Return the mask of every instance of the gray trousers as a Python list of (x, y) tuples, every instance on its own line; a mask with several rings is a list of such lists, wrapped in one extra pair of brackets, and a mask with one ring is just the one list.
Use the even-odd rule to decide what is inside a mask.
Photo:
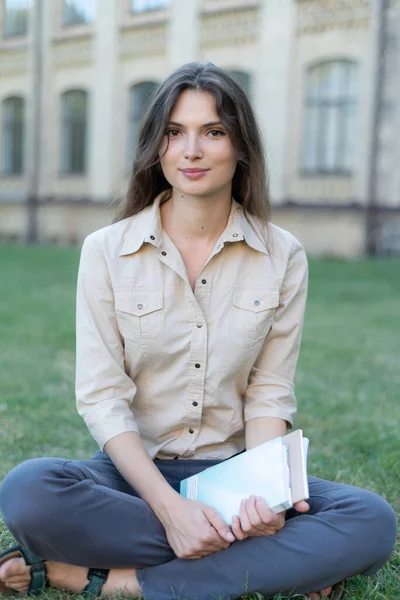
[[(235, 542), (228, 548), (197, 560), (177, 558), (168, 543), (163, 526), (149, 506), (121, 476), (107, 455), (99, 451), (92, 459), (75, 461), (56, 458), (42, 458), (29, 460), (14, 468), (5, 478), (0, 488), (0, 507), (4, 520), (16, 540), (44, 559), (97, 568), (136, 568), (138, 580), (146, 600), (171, 600), (175, 598), (204, 600), (238, 598), (245, 592), (258, 592), (267, 597), (280, 592), (306, 593), (324, 588), (355, 574), (372, 574), (384, 565), (393, 550), (396, 533), (396, 518), (390, 504), (370, 491), (309, 477), (311, 511), (307, 514), (300, 514), (293, 510), (288, 511), (285, 527), (273, 536), (255, 537)], [(173, 488), (178, 490), (181, 480), (219, 462), (215, 460), (155, 460), (155, 464)]]

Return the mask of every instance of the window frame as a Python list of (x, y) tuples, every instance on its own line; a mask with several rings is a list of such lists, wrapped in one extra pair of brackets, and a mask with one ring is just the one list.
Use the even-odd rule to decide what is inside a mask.
[(158, 6), (151, 6), (141, 9), (135, 9), (134, 5), (135, 1), (136, 0), (130, 0), (129, 5), (131, 14), (138, 15), (144, 14), (160, 10), (164, 10), (168, 8), (169, 4), (169, 0), (146, 0), (150, 3), (154, 1), (155, 3), (159, 2), (161, 4)]
[[(137, 144), (140, 125), (142, 119), (146, 108), (147, 100), (159, 85), (159, 82), (149, 79), (145, 80), (139, 81), (130, 86), (128, 92), (128, 130), (127, 153), (127, 171), (129, 172), (132, 167), (134, 161)], [(138, 111), (135, 100), (135, 90), (149, 85), (149, 91), (146, 98), (142, 99), (142, 107)]]
[[(88, 171), (88, 154), (89, 132), (89, 94), (86, 89), (78, 88), (65, 90), (60, 96), (60, 167), (59, 171), (61, 176), (86, 176)], [(67, 109), (72, 109), (66, 105), (68, 97), (77, 93), (81, 94), (85, 101), (85, 112), (83, 117), (74, 121), (72, 113), (69, 115), (66, 114)], [(78, 167), (74, 166), (74, 159), (73, 146), (77, 142), (73, 140), (74, 134), (70, 127), (75, 127), (83, 124), (83, 133), (80, 131), (77, 137), (83, 137), (83, 144), (82, 158)]]
[[(340, 165), (340, 158), (347, 155), (349, 141), (347, 120), (352, 111), (356, 111), (359, 104), (358, 93), (359, 64), (357, 60), (346, 58), (339, 58), (315, 62), (307, 66), (305, 79), (306, 83), (303, 104), (303, 119), (300, 164), (300, 175), (304, 177), (333, 176), (350, 177), (354, 175), (355, 167), (353, 160), (350, 167)], [(318, 70), (322, 70), (328, 66), (332, 68), (327, 84), (332, 85), (335, 67), (341, 70), (340, 76), (345, 82), (337, 93), (337, 98), (332, 94), (325, 94), (320, 91), (317, 98), (311, 98), (312, 76), (318, 77)], [(336, 119), (339, 127), (336, 131), (337, 139), (334, 143), (334, 167), (323, 166), (329, 150), (329, 140), (327, 132), (328, 122), (326, 115), (333, 114), (336, 109), (337, 115)], [(314, 158), (315, 166), (306, 166), (310, 159), (310, 151), (307, 146), (310, 142), (309, 131), (311, 120), (312, 110), (316, 121)]]
[[(68, 5), (68, 0), (62, 0), (62, 26), (67, 28), (70, 27), (89, 26), (93, 24), (95, 20), (95, 15), (92, 19), (86, 20), (68, 20), (68, 11), (71, 9)], [(96, 7), (96, 0), (93, 0), (94, 4), (94, 7)], [(76, 2), (78, 0), (72, 0), (72, 2)]]
[[(30, 4), (30, 0), (26, 0), (26, 8), (22, 9), (13, 9), (7, 6), (7, 0), (3, 0), (2, 11), (2, 18), (3, 22), (2, 31), (3, 38), (7, 39), (14, 38), (20, 38), (28, 36), (29, 22)], [(15, 12), (24, 12), (26, 16), (24, 29), (23, 31), (19, 30), (17, 31), (8, 29), (8, 25), (10, 21), (10, 13)]]
[[(4, 98), (1, 103), (2, 121), (1, 125), (2, 139), (2, 149), (1, 174), (7, 177), (20, 177), (24, 175), (25, 171), (25, 120), (26, 102), (24, 96), (13, 95)], [(21, 114), (19, 123), (13, 114), (9, 118), (6, 113), (7, 109), (7, 105), (17, 101), (20, 105), (12, 108), (12, 110), (16, 111), (20, 110)], [(15, 161), (16, 150), (14, 146), (19, 134), (19, 156), (17, 161)], [(19, 162), (19, 167), (15, 168), (14, 163)], [(11, 163), (11, 169), (6, 165)]]
[[(226, 68), (227, 71), (243, 89), (250, 103), (252, 99), (252, 81), (253, 83), (252, 73), (239, 68)], [(245, 85), (243, 84), (242, 75), (247, 80)]]

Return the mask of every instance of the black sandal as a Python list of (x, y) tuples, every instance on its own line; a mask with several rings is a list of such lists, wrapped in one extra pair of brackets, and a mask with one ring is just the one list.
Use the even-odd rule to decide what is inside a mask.
[[(25, 547), (18, 545), (0, 553), (0, 566), (12, 558), (23, 558), (26, 564), (31, 567), (30, 570), (31, 580), (27, 594), (30, 595), (38, 595), (45, 589), (50, 587), (48, 581), (46, 564), (43, 559), (35, 555)], [(108, 577), (109, 569), (89, 569), (88, 574), (89, 582), (81, 593), (94, 597), (100, 597), (101, 591), (104, 584)], [(14, 593), (13, 589), (6, 587), (0, 580), (0, 594)]]
[[(49, 587), (47, 575), (47, 569), (44, 561), (22, 546), (18, 545), (5, 551), (0, 554), (0, 566), (12, 558), (23, 558), (26, 564), (30, 566), (31, 581), (29, 586), (28, 595), (37, 595), (44, 589)], [(0, 581), (0, 592), (1, 594), (14, 592), (15, 591), (7, 587)]]
[(108, 577), (109, 569), (96, 569), (90, 568), (88, 572), (88, 576), (89, 582), (84, 589), (82, 593), (87, 594), (95, 598), (100, 598), (102, 588)]

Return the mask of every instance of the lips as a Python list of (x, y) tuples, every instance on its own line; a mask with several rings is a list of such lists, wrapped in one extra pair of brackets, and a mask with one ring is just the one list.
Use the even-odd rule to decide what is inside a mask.
[(188, 179), (193, 180), (199, 179), (205, 176), (205, 174), (210, 170), (208, 169), (190, 168), (188, 169), (182, 169), (181, 171), (184, 177)]

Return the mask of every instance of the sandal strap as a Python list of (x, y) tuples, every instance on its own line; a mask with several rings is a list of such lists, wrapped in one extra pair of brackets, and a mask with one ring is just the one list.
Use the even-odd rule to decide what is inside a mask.
[(26, 565), (30, 566), (30, 573), (31, 579), (28, 592), (29, 595), (38, 595), (44, 588), (48, 587), (47, 569), (43, 559), (37, 556), (29, 550), (21, 545), (17, 545), (7, 550), (0, 555), (4, 558), (11, 554), (18, 552), (23, 559)]
[(104, 584), (108, 577), (109, 569), (97, 569), (89, 568), (87, 578), (89, 579), (89, 583), (86, 586), (83, 591), (84, 592), (95, 597), (100, 597), (101, 591)]
[(31, 580), (28, 592), (29, 595), (37, 595), (41, 593), (44, 588), (48, 587), (48, 578), (46, 565), (42, 562), (43, 563), (36, 563), (32, 564), (30, 570)]

